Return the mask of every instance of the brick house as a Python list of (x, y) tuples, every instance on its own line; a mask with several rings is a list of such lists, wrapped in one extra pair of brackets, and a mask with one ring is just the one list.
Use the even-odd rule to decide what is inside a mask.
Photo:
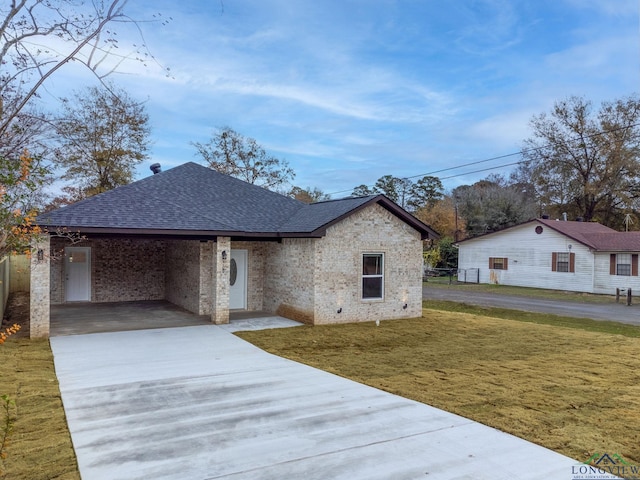
[(323, 324), (421, 316), (421, 295), (422, 239), (437, 238), (437, 233), (382, 195), (332, 200), (309, 205), (193, 163), (187, 163), (130, 184), (39, 216), (36, 223), (52, 232), (62, 228), (85, 235), (86, 241), (73, 245), (54, 235), (45, 237), (36, 247), (39, 253), (32, 256), (31, 327), (32, 336), (49, 336), (49, 305), (71, 302), (113, 302), (145, 300), (166, 300), (196, 314), (209, 315), (214, 324), (228, 323), (230, 310), (265, 311), (311, 324)]

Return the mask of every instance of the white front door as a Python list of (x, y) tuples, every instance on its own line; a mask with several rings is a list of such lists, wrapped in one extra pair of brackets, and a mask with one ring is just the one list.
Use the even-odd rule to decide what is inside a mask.
[(230, 257), (230, 279), (229, 302), (229, 309), (247, 309), (247, 262), (248, 254), (247, 250), (231, 250)]
[(66, 301), (90, 301), (91, 297), (90, 284), (91, 286), (91, 276), (90, 272), (91, 260), (91, 251), (90, 247), (66, 247), (64, 257), (65, 265), (65, 277), (66, 281), (65, 296)]

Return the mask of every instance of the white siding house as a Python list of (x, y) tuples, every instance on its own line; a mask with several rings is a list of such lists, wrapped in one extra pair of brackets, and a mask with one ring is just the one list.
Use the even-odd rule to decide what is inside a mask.
[(638, 255), (640, 251), (640, 232), (618, 232), (595, 222), (556, 221), (545, 219), (536, 219), (507, 229), (458, 242), (459, 254), (459, 271), (479, 269), (479, 283), (488, 283), (604, 294), (615, 294), (617, 288), (629, 288), (640, 293), (640, 278), (638, 274)]

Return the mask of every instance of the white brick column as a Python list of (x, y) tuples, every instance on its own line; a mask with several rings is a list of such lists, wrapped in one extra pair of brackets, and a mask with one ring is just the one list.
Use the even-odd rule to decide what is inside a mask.
[(230, 253), (231, 244), (230, 237), (217, 237), (217, 241), (214, 245), (213, 266), (213, 282), (212, 303), (213, 309), (211, 313), (211, 319), (214, 324), (229, 324), (229, 295), (230, 281), (229, 272)]
[(30, 284), (30, 338), (49, 338), (50, 327), (50, 237), (47, 235), (33, 242), (31, 259), (30, 272), (31, 277)]

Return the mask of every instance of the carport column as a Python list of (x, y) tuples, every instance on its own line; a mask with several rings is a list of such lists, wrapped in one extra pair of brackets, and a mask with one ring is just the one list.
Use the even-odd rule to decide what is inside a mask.
[(212, 322), (216, 324), (225, 324), (229, 323), (229, 294), (230, 280), (229, 273), (230, 251), (231, 244), (230, 237), (217, 237), (217, 242), (215, 242), (213, 264), (214, 262), (213, 275), (213, 310), (211, 314)]
[(50, 329), (50, 239), (49, 235), (44, 235), (32, 242), (32, 246), (30, 272), (30, 338), (45, 338), (49, 337)]

